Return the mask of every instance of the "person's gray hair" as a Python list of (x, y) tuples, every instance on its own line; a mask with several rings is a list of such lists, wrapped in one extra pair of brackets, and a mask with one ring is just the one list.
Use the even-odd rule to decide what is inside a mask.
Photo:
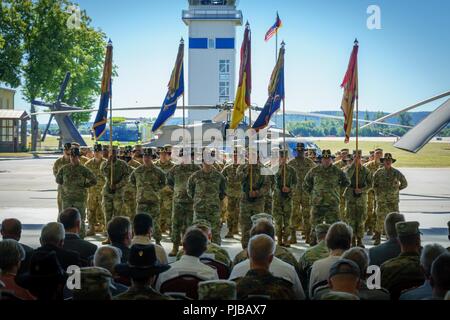
[(115, 247), (111, 246), (104, 246), (97, 249), (94, 255), (94, 267), (101, 267), (110, 271), (114, 275), (114, 267), (121, 262), (122, 253), (121, 250)]
[(342, 253), (341, 259), (347, 259), (352, 261), (356, 263), (358, 266), (360, 270), (360, 274), (362, 279), (364, 279), (367, 273), (367, 269), (369, 265), (369, 257), (367, 253), (363, 248), (358, 247), (354, 247)]
[(351, 240), (353, 236), (353, 231), (351, 227), (347, 224), (339, 221), (332, 224), (329, 229), (326, 236), (326, 241), (327, 247), (331, 250), (339, 249), (344, 250), (348, 250), (351, 245)]
[(432, 264), (437, 257), (446, 252), (445, 248), (438, 244), (427, 244), (422, 250), (420, 259), (420, 263), (423, 269), (426, 276), (429, 277), (431, 276), (431, 270)]
[(248, 247), (248, 255), (250, 259), (256, 261), (260, 262), (265, 260), (269, 258), (270, 256), (274, 254), (276, 246), (275, 247), (275, 242), (269, 235), (263, 234), (259, 234), (252, 237), (249, 242)]
[(58, 244), (65, 238), (65, 232), (63, 224), (62, 224), (58, 222), (52, 222), (47, 224), (42, 228), (41, 233), (40, 240), (42, 245), (51, 244), (57, 245)]
[(10, 239), (7, 239), (0, 241), (0, 269), (4, 271), (9, 271), (12, 267), (16, 266), (25, 259), (25, 252), (23, 248), (16, 240)]
[(398, 237), (396, 229), (396, 223), (398, 222), (402, 222), (406, 221), (404, 215), (397, 212), (390, 212), (386, 217), (384, 223), (385, 230), (387, 235), (389, 239), (393, 239)]

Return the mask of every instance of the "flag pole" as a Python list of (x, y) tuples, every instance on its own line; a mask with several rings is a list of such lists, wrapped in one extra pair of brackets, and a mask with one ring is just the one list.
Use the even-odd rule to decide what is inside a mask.
[[(249, 153), (249, 163), (250, 181), (250, 192), (254, 191), (253, 190), (253, 169), (251, 161), (250, 145), (251, 138), (250, 140), (249, 138), (249, 145), (248, 143)], [(252, 123), (251, 111), (252, 107), (250, 105), (249, 110), (249, 129), (251, 129)], [(251, 133), (249, 130), (249, 134)]]
[[(110, 149), (111, 164), (110, 173), (110, 179), (111, 189), (113, 186), (113, 179), (114, 173), (113, 166), (113, 164), (114, 166), (112, 157), (113, 153), (113, 145), (112, 132), (113, 128), (112, 111), (112, 93), (110, 90), (110, 119), (109, 123)], [(112, 87), (112, 78), (111, 81), (111, 89)]]
[[(356, 137), (356, 157), (359, 158), (359, 95), (358, 74), (358, 63), (356, 60), (356, 76), (357, 74), (356, 84), (356, 129), (355, 133)], [(359, 166), (360, 162), (358, 158), (358, 160), (356, 163), (356, 177), (355, 175), (356, 181), (356, 189), (359, 189)], [(358, 41), (356, 38), (354, 44), (358, 46)]]
[[(186, 146), (185, 141), (185, 90), (183, 90), (182, 100), (182, 104), (183, 122), (183, 148), (184, 150)], [(181, 38), (180, 43), (184, 45), (184, 40), (185, 39)], [(183, 53), (183, 61), (184, 59), (184, 52)], [(183, 65), (184, 67), (184, 62)], [(184, 46), (183, 49), (184, 50)], [(183, 69), (184, 71), (184, 68)]]
[(275, 63), (277, 63), (278, 59), (278, 29), (276, 32), (276, 39), (275, 43), (276, 41), (275, 52)]
[[(285, 108), (285, 95), (283, 98), (282, 104), (283, 102), (283, 149), (284, 151), (282, 152), (286, 152), (287, 148), (286, 147), (286, 124), (285, 117), (286, 113)], [(287, 166), (286, 162), (283, 166), (283, 186), (286, 187), (286, 164)], [(286, 42), (282, 41), (281, 45), (281, 49), (285, 47), (285, 43)], [(278, 64), (278, 61), (277, 62)]]

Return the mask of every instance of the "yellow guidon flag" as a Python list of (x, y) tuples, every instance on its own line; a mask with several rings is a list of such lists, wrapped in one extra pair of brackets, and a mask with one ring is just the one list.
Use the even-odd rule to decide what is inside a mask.
[(357, 64), (358, 49), (359, 47), (356, 39), (354, 45), (351, 55), (348, 67), (343, 81), (341, 86), (344, 90), (344, 93), (342, 101), (341, 108), (344, 114), (344, 119), (345, 143), (349, 143), (352, 128), (354, 107), (356, 99), (358, 99), (358, 62)]
[(250, 107), (251, 103), (251, 32), (249, 23), (247, 21), (246, 25), (245, 32), (240, 55), (241, 60), (240, 65), (239, 80), (239, 84), (237, 90), (230, 126), (231, 129), (236, 129), (244, 117), (246, 110)]

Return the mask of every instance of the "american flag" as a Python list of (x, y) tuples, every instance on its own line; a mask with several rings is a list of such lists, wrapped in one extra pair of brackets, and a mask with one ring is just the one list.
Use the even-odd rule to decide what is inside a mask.
[(278, 31), (282, 26), (282, 22), (277, 12), (277, 16), (275, 24), (268, 30), (265, 36), (265, 41), (269, 41)]

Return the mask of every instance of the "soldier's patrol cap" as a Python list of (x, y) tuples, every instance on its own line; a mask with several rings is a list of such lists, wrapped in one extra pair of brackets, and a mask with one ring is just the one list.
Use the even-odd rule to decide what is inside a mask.
[(196, 219), (193, 225), (196, 226), (203, 226), (208, 228), (209, 229), (213, 228), (212, 227), (210, 222), (204, 219)]
[(72, 147), (71, 150), (71, 156), (79, 156), (77, 157), (81, 156), (81, 153), (79, 148), (76, 148)]
[(266, 220), (273, 224), (273, 216), (269, 214), (265, 213), (259, 213), (252, 216), (251, 217), (252, 224), (254, 225), (260, 220)]
[(332, 278), (333, 276), (346, 274), (350, 274), (355, 276), (359, 278), (360, 276), (360, 269), (357, 264), (353, 261), (348, 259), (340, 259), (334, 263), (331, 267), (329, 273), (329, 278)]
[(297, 151), (305, 151), (306, 149), (306, 147), (304, 143), (297, 143), (296, 148)]
[(94, 152), (101, 152), (103, 149), (102, 145), (99, 144), (95, 144), (93, 150), (94, 148)]
[(212, 280), (210, 281), (203, 281), (198, 284), (198, 296), (199, 300), (236, 300), (237, 296), (236, 289), (236, 284), (234, 281), (224, 280)]
[(80, 289), (74, 289), (73, 292), (76, 297), (80, 296), (81, 299), (86, 293), (91, 299), (95, 295), (103, 295), (110, 294), (109, 288), (112, 287), (111, 283), (112, 275), (109, 270), (99, 267), (86, 267), (80, 269)]
[(65, 143), (64, 146), (64, 150), (70, 150), (72, 146), (72, 144), (70, 143)]
[(315, 228), (315, 232), (316, 234), (320, 234), (327, 233), (330, 227), (330, 225), (328, 224), (317, 224)]
[(154, 154), (154, 150), (151, 148), (144, 148), (143, 153), (144, 156), (152, 157)]
[(380, 158), (380, 161), (383, 162), (386, 160), (391, 160), (393, 164), (394, 163), (396, 162), (396, 161), (395, 157), (394, 159), (391, 153), (386, 153), (383, 158)]
[(76, 142), (72, 142), (71, 145), (72, 148), (80, 148), (80, 144)]
[(318, 158), (334, 158), (334, 157), (331, 152), (331, 150), (327, 149), (323, 150), (322, 149), (322, 153), (320, 157)]
[(341, 148), (341, 153), (349, 153), (349, 149), (347, 148), (343, 148), (342, 150)]
[(376, 153), (379, 152), (383, 152), (383, 149), (381, 148), (377, 148), (373, 151)]
[(172, 145), (168, 144), (167, 144), (163, 146), (160, 152), (171, 153), (172, 149)]
[(395, 226), (396, 228), (397, 233), (399, 237), (402, 236), (418, 235), (422, 233), (420, 232), (419, 227), (419, 222), (415, 221), (403, 221), (401, 222), (397, 222)]

